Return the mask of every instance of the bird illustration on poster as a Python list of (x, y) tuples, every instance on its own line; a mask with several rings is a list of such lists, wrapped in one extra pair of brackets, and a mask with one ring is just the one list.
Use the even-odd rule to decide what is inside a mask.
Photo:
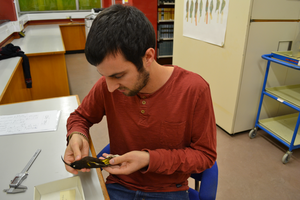
[(226, 1), (224, 0), (222, 0), (221, 9), (221, 24), (223, 21), (223, 15), (224, 11), (223, 13), (226, 3)]
[(218, 12), (217, 15), (217, 24), (219, 21), (219, 16), (220, 10), (219, 12), (220, 5), (220, 0), (217, 0), (216, 7), (215, 13), (216, 12)]
[(186, 21), (188, 22), (189, 6), (189, 0), (187, 0), (186, 5)]
[[(229, 0), (186, 0), (184, 8), (183, 34), (184, 36), (196, 39), (203, 41), (220, 46), (224, 45), (228, 14), (229, 6)], [(205, 17), (201, 20), (200, 20), (203, 15)], [(196, 21), (193, 24), (193, 18)]]
[(199, 11), (200, 15), (199, 13), (199, 18), (198, 20), (199, 22), (202, 15), (203, 3), (203, 2), (204, 1), (200, 0)]
[(214, 8), (213, 0), (211, 0), (209, 10), (210, 8), (210, 20), (214, 19), (213, 18), (212, 16), (213, 6)]
[(207, 25), (208, 23), (208, 7), (209, 5), (208, 0), (206, 0), (205, 13), (205, 17), (204, 21), (205, 21)]
[(190, 12), (191, 23), (193, 23), (193, 16), (192, 18), (193, 12), (194, 4), (193, 0), (191, 0), (190, 9), (189, 14)]
[(194, 14), (195, 20), (195, 24), (197, 27), (197, 19), (198, 5), (198, 0), (196, 0), (195, 5), (195, 16)]

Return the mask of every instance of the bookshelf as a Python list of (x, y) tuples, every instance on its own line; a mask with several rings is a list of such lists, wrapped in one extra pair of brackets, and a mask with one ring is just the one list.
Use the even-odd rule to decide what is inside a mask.
[(172, 62), (173, 46), (174, 24), (174, 14), (175, 0), (158, 0), (157, 13), (158, 18), (157, 25), (157, 59), (158, 63), (163, 64), (171, 64)]

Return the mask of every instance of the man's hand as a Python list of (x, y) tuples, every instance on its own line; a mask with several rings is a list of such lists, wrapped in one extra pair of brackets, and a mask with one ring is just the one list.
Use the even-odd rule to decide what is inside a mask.
[[(66, 163), (71, 163), (80, 159), (86, 156), (88, 156), (89, 150), (89, 144), (87, 140), (82, 136), (78, 134), (73, 134), (65, 151), (64, 159)], [(78, 173), (78, 171), (74, 169), (69, 166), (65, 165), (66, 170), (73, 174), (77, 175)], [(91, 170), (89, 169), (83, 169), (80, 171), (84, 172), (88, 172)]]
[[(105, 167), (103, 169), (112, 174), (120, 174), (127, 175), (139, 170), (149, 165), (150, 156), (148, 152), (144, 151), (131, 151), (121, 156), (115, 157), (110, 160), (110, 164), (113, 166)], [(105, 157), (109, 154), (103, 154), (104, 158)]]

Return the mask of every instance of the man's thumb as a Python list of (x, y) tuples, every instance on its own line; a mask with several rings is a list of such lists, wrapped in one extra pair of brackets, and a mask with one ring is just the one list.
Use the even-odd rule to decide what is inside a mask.
[(115, 156), (117, 157), (112, 157), (114, 158), (110, 159), (109, 163), (112, 165), (117, 165), (125, 161), (122, 160), (124, 160), (123, 157), (124, 156)]
[(73, 148), (74, 158), (75, 156), (75, 161), (82, 159), (81, 158), (81, 152), (79, 148)]

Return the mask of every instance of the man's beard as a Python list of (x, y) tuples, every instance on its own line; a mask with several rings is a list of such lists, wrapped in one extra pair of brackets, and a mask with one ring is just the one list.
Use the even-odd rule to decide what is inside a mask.
[(149, 80), (149, 72), (148, 72), (143, 68), (142, 68), (140, 73), (139, 71), (138, 79), (133, 89), (126, 88), (122, 88), (122, 87), (118, 89), (125, 89), (129, 91), (128, 93), (123, 92), (124, 95), (129, 96), (133, 96), (137, 95), (140, 91), (141, 90), (146, 86)]

